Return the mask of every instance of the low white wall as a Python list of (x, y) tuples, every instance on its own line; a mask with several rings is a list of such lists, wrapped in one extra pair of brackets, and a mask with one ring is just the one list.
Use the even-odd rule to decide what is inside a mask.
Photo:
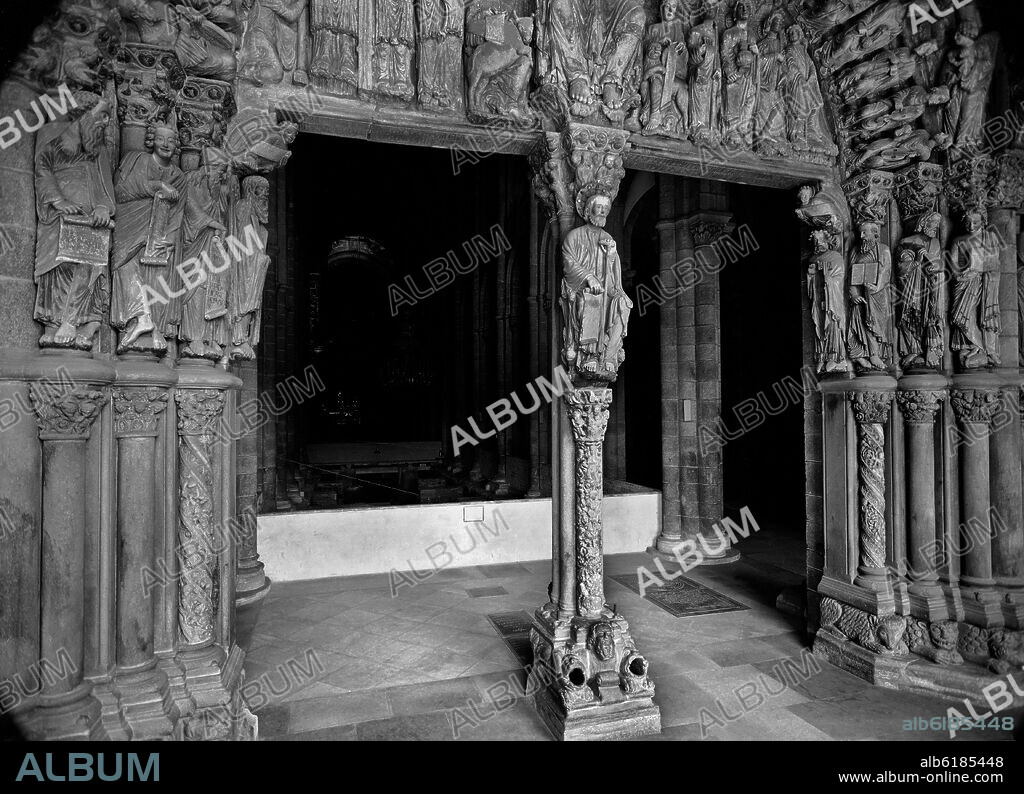
[[(258, 549), (268, 576), (277, 582), (399, 571), (498, 564), (551, 558), (551, 499), (530, 499), (510, 501), (365, 508), (271, 514), (259, 517)], [(641, 552), (652, 546), (660, 530), (660, 492), (650, 491), (604, 497), (605, 554)]]

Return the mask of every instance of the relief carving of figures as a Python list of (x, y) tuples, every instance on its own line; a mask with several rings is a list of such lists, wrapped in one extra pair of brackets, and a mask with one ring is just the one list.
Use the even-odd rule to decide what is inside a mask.
[(230, 0), (189, 0), (185, 2), (168, 3), (161, 0), (118, 0), (118, 8), (128, 27), (128, 40), (173, 49), (188, 74), (231, 82), (235, 74), (235, 49), (237, 41), (238, 20)]
[(345, 96), (355, 96), (359, 85), (359, 58), (358, 53), (359, 31), (359, 0), (311, 0), (311, 25), (313, 49), (309, 72), (314, 82), (333, 93)]
[(704, 21), (697, 25), (691, 30), (689, 38), (690, 62), (689, 86), (690, 96), (690, 136), (695, 143), (714, 143), (719, 139), (722, 107), (722, 71), (719, 54), (718, 35), (713, 13), (709, 12)]
[(688, 131), (689, 95), (688, 84), (689, 56), (680, 0), (663, 0), (661, 7), (661, 22), (649, 26), (646, 39), (646, 56), (641, 86), (642, 106), (640, 120), (644, 134), (662, 134), (674, 137), (685, 137)]
[(981, 210), (969, 210), (966, 214), (966, 234), (955, 239), (952, 245), (953, 282), (951, 315), (952, 335), (951, 349), (958, 352), (960, 366), (966, 370), (981, 368), (990, 365), (999, 366), (999, 351), (1000, 314), (999, 293), (1000, 271), (998, 234), (988, 229), (986, 214)]
[(493, 118), (510, 117), (520, 122), (530, 120), (535, 116), (528, 103), (529, 84), (533, 69), (533, 52), (531, 44), (534, 31), (533, 17), (518, 17), (510, 0), (494, 0), (490, 4), (472, 3), (468, 12), (466, 34), (466, 44), (470, 51), (468, 58), (468, 115), (474, 121), (486, 121)]
[(465, 14), (464, 0), (421, 0), (418, 4), (419, 33), (418, 95), (421, 106), (449, 111), (462, 111), (464, 104), (463, 65), (463, 33)]
[(235, 360), (255, 360), (254, 348), (259, 342), (262, 295), (264, 283), (271, 258), (265, 253), (269, 207), (269, 183), (265, 177), (253, 175), (242, 180), (242, 196), (234, 205), (232, 234), (241, 239), (247, 239), (246, 229), (252, 227), (262, 242), (263, 246), (249, 246), (254, 249), (251, 254), (245, 253), (238, 257), (230, 271), (231, 277), (229, 295), (231, 342), (230, 357)]
[(178, 337), (184, 346), (181, 352), (182, 357), (219, 360), (223, 354), (221, 346), (227, 341), (223, 317), (227, 312), (226, 281), (228, 275), (222, 271), (232, 268), (233, 262), (224, 247), (226, 198), (224, 186), (228, 165), (227, 158), (217, 149), (205, 148), (201, 167), (186, 175), (185, 204), (182, 225), (181, 262), (195, 261), (192, 267), (182, 266), (189, 275), (183, 286), (185, 292), (181, 299), (181, 317)]
[(646, 24), (645, 10), (640, 0), (548, 0), (544, 27), (537, 46), (542, 50), (541, 63), (547, 68), (539, 75), (543, 82), (557, 84), (567, 96), (572, 114), (582, 118), (594, 114), (599, 103), (607, 118), (621, 124), (629, 110), (639, 105), (639, 83), (642, 39)]
[(942, 215), (936, 212), (924, 214), (916, 227), (915, 234), (904, 239), (898, 250), (897, 274), (899, 289), (897, 328), (898, 332), (898, 350), (902, 369), (906, 370), (916, 367), (941, 368), (944, 346), (944, 326), (946, 305), (944, 283), (944, 268), (940, 235)]
[(750, 12), (747, 0), (739, 0), (734, 8), (735, 24), (723, 33), (721, 51), (724, 80), (723, 99), (723, 129), (725, 140), (734, 145), (752, 146), (754, 117), (757, 100), (760, 62), (757, 44), (751, 41), (751, 35), (748, 28)]
[[(40, 347), (58, 347), (91, 350), (96, 332), (106, 317), (110, 295), (108, 260), (115, 205), (107, 132), (111, 108), (108, 102), (92, 94), (78, 93), (80, 118), (65, 125), (50, 124), (40, 131), (35, 158), (35, 181), (37, 218), (35, 276), (37, 288), (34, 316), (46, 329), (40, 341)], [(53, 137), (43, 141), (48, 132)]]
[(292, 121), (278, 121), (266, 109), (244, 108), (229, 121), (224, 140), (224, 150), (232, 154), (234, 171), (241, 174), (256, 173), (267, 173), (285, 165), (292, 156), (288, 148), (298, 135), (299, 125)]
[[(878, 100), (848, 111), (843, 118), (843, 126), (849, 140), (870, 141), (888, 132), (913, 124), (922, 117), (929, 106), (940, 106), (949, 101), (949, 89), (943, 86), (931, 90), (915, 85), (897, 91), (890, 97)], [(855, 149), (858, 154), (864, 150), (862, 146), (859, 151)]]
[(898, 128), (892, 137), (880, 138), (858, 148), (851, 164), (854, 169), (888, 170), (908, 165), (916, 161), (927, 161), (936, 147), (945, 142), (942, 135), (933, 138), (927, 130), (915, 130), (910, 124)]
[(413, 67), (413, 58), (415, 51), (415, 26), (413, 0), (375, 0), (375, 37), (374, 42), (375, 86), (377, 92), (386, 96), (408, 101), (414, 99), (415, 89)]
[(306, 12), (308, 0), (249, 0), (253, 3), (249, 9), (245, 32), (238, 56), (238, 71), (241, 78), (248, 80), (258, 86), (281, 83), (290, 74), (292, 84), (305, 85), (308, 81), (306, 70)]
[(785, 73), (782, 87), (785, 99), (787, 135), (795, 150), (801, 152), (808, 151), (835, 155), (837, 151), (826, 129), (823, 115), (824, 103), (816, 71), (808, 51), (805, 36), (799, 25), (793, 25), (787, 29), (788, 42), (785, 52)]
[(892, 343), (890, 331), (892, 312), (890, 288), (892, 275), (891, 250), (880, 240), (880, 227), (876, 222), (860, 223), (860, 245), (852, 257), (849, 295), (851, 303), (851, 313), (848, 342), (850, 356), (862, 371), (886, 371), (892, 363)]
[[(175, 264), (177, 235), (182, 221), (185, 176), (175, 162), (178, 154), (178, 136), (174, 122), (154, 121), (147, 130), (145, 151), (126, 153), (122, 159), (115, 180), (117, 224), (114, 231), (111, 324), (123, 333), (118, 350), (141, 349), (165, 350), (169, 302), (158, 298), (166, 298), (170, 291), (167, 280)], [(148, 344), (141, 338), (149, 333), (152, 341)]]
[(992, 33), (981, 36), (978, 21), (971, 19), (961, 21), (955, 37), (956, 46), (948, 53), (943, 82), (949, 86), (951, 98), (947, 105), (943, 120), (943, 131), (951, 137), (957, 147), (967, 148), (980, 144), (983, 139), (986, 105), (994, 71), (999, 40), (998, 34)]
[(587, 223), (569, 232), (562, 246), (564, 274), (561, 290), (561, 303), (564, 323), (563, 334), (563, 356), (573, 378), (613, 382), (625, 356), (623, 345), (632, 303), (622, 288), (620, 260), (615, 240), (604, 229), (612, 203), (610, 190), (594, 185), (582, 189), (576, 203), (579, 213)]
[(845, 102), (852, 105), (863, 99), (873, 99), (879, 97), (905, 85), (913, 79), (916, 69), (917, 60), (913, 52), (905, 47), (892, 51), (885, 52), (846, 70), (837, 78), (835, 83), (837, 90)]
[(773, 13), (765, 19), (758, 47), (760, 60), (755, 137), (755, 145), (758, 152), (765, 156), (784, 156), (788, 153), (784, 91), (786, 76), (786, 53), (783, 38), (784, 19), (781, 14)]
[(843, 32), (827, 39), (819, 50), (819, 58), (825, 73), (830, 73), (852, 62), (890, 45), (902, 32), (906, 10), (901, 0), (887, 0), (857, 19)]

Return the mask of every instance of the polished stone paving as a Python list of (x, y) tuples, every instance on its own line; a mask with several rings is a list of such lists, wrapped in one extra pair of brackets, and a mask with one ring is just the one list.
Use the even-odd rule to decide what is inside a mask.
[[(546, 600), (550, 561), (470, 568), (446, 568), (412, 586), (401, 580), (393, 598), (388, 574), (275, 584), (263, 603), (238, 611), (239, 643), (247, 650), (245, 698), (258, 717), (262, 740), (550, 740), (550, 736), (536, 714), (518, 662), (486, 618), (488, 614), (525, 610), (531, 613)], [(766, 529), (741, 543), (742, 561), (731, 565), (695, 569), (686, 574), (750, 606), (751, 610), (678, 619), (608, 578), (605, 597), (626, 616), (639, 647), (649, 658), (662, 717), (662, 740), (909, 740), (949, 738), (945, 731), (904, 731), (904, 719), (945, 717), (946, 701), (876, 688), (818, 658), (808, 662), (800, 620), (773, 607), (780, 588), (801, 583), (803, 541)], [(636, 554), (607, 557), (606, 575), (634, 572), (642, 565), (657, 573), (650, 556)], [(1010, 739), (1010, 731), (959, 732), (957, 740)]]

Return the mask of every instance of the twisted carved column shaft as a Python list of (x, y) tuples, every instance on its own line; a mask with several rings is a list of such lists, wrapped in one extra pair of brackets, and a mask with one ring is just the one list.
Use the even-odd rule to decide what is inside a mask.
[(175, 396), (178, 408), (179, 510), (178, 552), (181, 575), (178, 608), (180, 633), (184, 642), (196, 648), (208, 645), (214, 641), (214, 574), (216, 562), (208, 551), (215, 547), (214, 507), (215, 491), (213, 459), (214, 432), (224, 409), (224, 392), (214, 389), (179, 389)]
[(603, 574), (603, 532), (602, 513), (603, 491), (603, 443), (608, 423), (612, 392), (606, 388), (582, 388), (566, 393), (565, 398), (576, 447), (575, 464), (575, 530), (577, 589), (577, 611), (582, 617), (599, 618), (604, 607)]
[(884, 571), (886, 559), (885, 441), (884, 424), (888, 422), (893, 396), (890, 392), (861, 392), (853, 395), (853, 409), (857, 424), (858, 446), (860, 559), (858, 583), (873, 583), (884, 582)]

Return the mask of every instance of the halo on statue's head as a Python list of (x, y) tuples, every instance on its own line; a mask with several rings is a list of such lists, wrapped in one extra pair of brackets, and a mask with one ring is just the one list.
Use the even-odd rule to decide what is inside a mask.
[(603, 196), (607, 198), (611, 204), (616, 191), (611, 186), (606, 183), (598, 182), (590, 182), (579, 190), (576, 195), (576, 209), (579, 216), (585, 219), (587, 211), (592, 200), (599, 196)]

